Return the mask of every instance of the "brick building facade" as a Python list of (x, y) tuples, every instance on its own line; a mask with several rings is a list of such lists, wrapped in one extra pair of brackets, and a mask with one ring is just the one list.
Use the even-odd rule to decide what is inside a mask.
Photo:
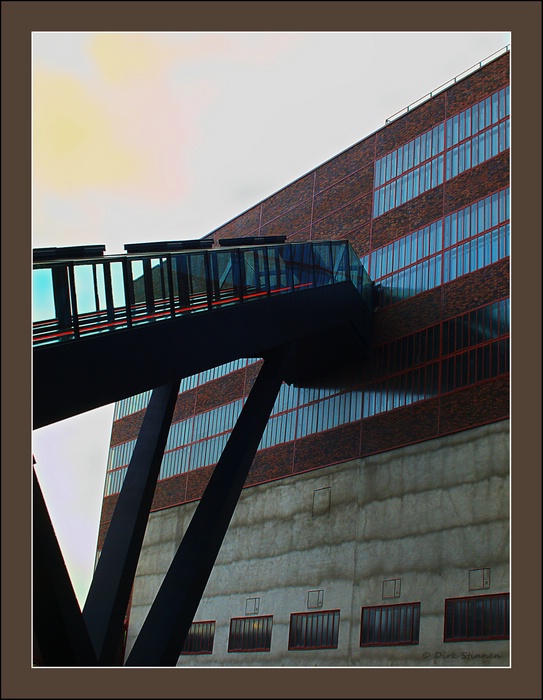
[[(194, 653), (181, 655), (179, 665), (420, 665), (424, 648), (431, 655), (465, 641), (475, 666), (508, 664), (508, 629), (503, 616), (508, 604), (509, 232), (509, 52), (504, 53), (208, 235), (212, 239), (285, 235), (287, 242), (347, 239), (377, 285), (371, 358), (305, 388), (284, 385), (246, 482), (245, 490), (194, 624)], [(259, 358), (246, 358), (182, 381), (133, 594), (129, 645), (136, 635), (165, 569), (164, 552), (171, 554), (205, 486), (260, 367)], [(98, 547), (100, 551), (148, 399), (142, 395), (116, 405)], [(391, 548), (407, 538), (412, 548), (393, 555), (368, 578), (350, 566), (387, 544)], [(389, 522), (388, 530), (372, 537), (371, 521), (344, 541), (334, 528), (369, 518), (370, 502), (388, 504), (375, 516)], [(308, 523), (328, 523), (312, 545), (310, 533), (297, 544), (287, 522), (299, 522), (299, 501), (306, 498)], [(320, 611), (325, 642), (300, 641), (295, 625)], [(432, 492), (436, 505), (454, 498), (458, 509), (424, 529)], [(409, 620), (411, 637), (399, 632), (380, 637), (386, 615)], [(244, 515), (268, 509), (261, 532), (247, 530)], [(294, 566), (304, 568), (309, 549), (314, 568), (302, 582), (292, 579)], [(419, 548), (427, 553), (427, 567), (404, 562)], [(349, 541), (354, 556), (340, 555), (334, 574), (326, 566)], [(462, 607), (466, 627), (457, 634), (452, 619)], [(449, 528), (456, 532), (456, 544), (437, 542)], [(291, 564), (272, 563), (282, 545)], [(273, 580), (265, 585), (257, 569), (268, 566)], [(266, 531), (269, 544), (247, 554)], [(472, 616), (486, 620), (478, 632), (471, 629)], [(258, 640), (250, 635), (247, 619), (260, 628)], [(399, 585), (392, 604), (384, 590)], [(391, 486), (391, 479), (405, 485), (406, 491)], [(471, 584), (479, 576), (484, 579), (480, 587)], [(169, 539), (163, 534), (175, 520)], [(244, 584), (230, 578), (237, 571)]]

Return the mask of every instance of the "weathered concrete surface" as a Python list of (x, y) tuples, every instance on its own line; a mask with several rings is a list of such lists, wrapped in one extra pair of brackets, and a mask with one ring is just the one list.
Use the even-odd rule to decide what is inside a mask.
[[(509, 591), (509, 421), (505, 421), (244, 490), (195, 619), (216, 621), (213, 655), (180, 656), (179, 666), (454, 666), (509, 665), (509, 642), (501, 641), (443, 643), (444, 598)], [(151, 514), (134, 586), (128, 643), (129, 651), (197, 504), (190, 504)], [(421, 602), (420, 642), (417, 646), (359, 647), (361, 606)], [(307, 611), (308, 590), (324, 590), (323, 610), (341, 610), (338, 649), (312, 651), (287, 651), (290, 613)], [(259, 615), (274, 615), (271, 651), (259, 653), (227, 653), (230, 618), (244, 616), (247, 598), (260, 598)], [(469, 569), (491, 568), (490, 589), (474, 592), (468, 590)], [(383, 580), (401, 579), (401, 597), (383, 600)], [(323, 489), (329, 490), (330, 510)]]

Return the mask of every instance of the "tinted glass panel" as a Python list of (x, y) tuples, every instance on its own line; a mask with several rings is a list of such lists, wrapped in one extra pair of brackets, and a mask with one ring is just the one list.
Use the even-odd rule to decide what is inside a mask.
[(420, 603), (368, 607), (362, 608), (361, 633), (360, 646), (396, 645), (401, 644), (418, 644), (419, 637)]
[(229, 652), (250, 652), (269, 651), (271, 647), (271, 639), (273, 623), (273, 616), (237, 618), (231, 619), (228, 649)]
[(477, 641), (487, 639), (509, 639), (509, 593), (502, 594), (456, 599), (450, 599), (445, 602), (445, 634), (444, 641), (448, 642), (457, 641)]
[(339, 624), (340, 615), (339, 611), (324, 611), (317, 613), (296, 613), (291, 615), (289, 639), (288, 649), (312, 649), (337, 648), (338, 644)]

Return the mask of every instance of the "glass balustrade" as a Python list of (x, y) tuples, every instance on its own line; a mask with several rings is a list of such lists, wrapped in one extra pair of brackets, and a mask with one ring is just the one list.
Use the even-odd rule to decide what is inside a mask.
[(372, 282), (347, 241), (332, 241), (239, 247), (208, 250), (105, 256), (83, 259), (34, 262), (33, 272), (33, 345), (72, 341), (96, 334), (129, 328), (261, 299), (351, 280), (370, 309), (372, 305)]

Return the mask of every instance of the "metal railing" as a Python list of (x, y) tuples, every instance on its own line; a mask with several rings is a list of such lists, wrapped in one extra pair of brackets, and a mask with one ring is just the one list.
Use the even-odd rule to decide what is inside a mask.
[(137, 326), (253, 301), (274, 295), (289, 293), (349, 280), (355, 285), (368, 307), (372, 307), (373, 284), (350, 245), (345, 241), (284, 244), (176, 252), (159, 252), (58, 260), (35, 261), (33, 268), (33, 344), (64, 343), (101, 333), (133, 328)]
[(499, 56), (511, 50), (509, 44), (467, 69), (461, 73), (422, 97), (415, 101), (385, 120), (385, 124), (388, 124), (417, 107), (458, 82), (490, 62)]

